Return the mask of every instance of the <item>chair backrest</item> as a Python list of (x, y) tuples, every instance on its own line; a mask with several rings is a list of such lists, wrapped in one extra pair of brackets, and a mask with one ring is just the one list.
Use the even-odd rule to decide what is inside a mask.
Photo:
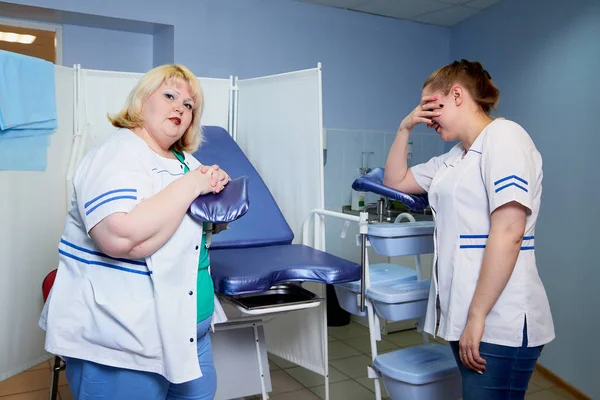
[(44, 278), (42, 285), (42, 291), (44, 302), (46, 302), (52, 287), (54, 283), (57, 271), (56, 269), (52, 271)]
[(248, 211), (244, 216), (230, 224), (230, 229), (213, 236), (211, 249), (234, 248), (241, 248), (288, 244), (292, 243), (294, 236), (292, 231), (268, 188), (256, 170), (240, 148), (227, 131), (221, 127), (211, 126), (203, 127), (204, 142), (194, 155), (202, 164), (207, 165), (217, 164), (229, 174), (232, 179), (248, 175), (248, 192), (249, 206)]

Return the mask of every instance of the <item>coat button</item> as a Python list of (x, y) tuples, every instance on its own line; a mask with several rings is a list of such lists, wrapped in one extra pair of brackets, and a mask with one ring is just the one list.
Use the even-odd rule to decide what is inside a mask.
[(198, 250), (199, 248), (199, 246), (195, 246), (195, 250)]
[(190, 342), (194, 342), (194, 339), (192, 338), (190, 338)]
[(193, 291), (189, 291), (189, 294), (190, 296), (193, 295)]

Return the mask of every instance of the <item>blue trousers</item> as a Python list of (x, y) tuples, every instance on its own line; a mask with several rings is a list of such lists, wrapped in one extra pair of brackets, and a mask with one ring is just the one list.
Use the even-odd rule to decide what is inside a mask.
[(75, 400), (177, 400), (181, 399), (192, 400), (212, 400), (216, 392), (216, 372), (214, 367), (211, 341), (209, 332), (210, 328), (211, 316), (197, 324), (197, 349), (200, 366), (203, 376), (195, 380), (179, 384), (172, 384), (159, 374), (118, 368), (102, 365), (79, 359), (66, 358), (66, 376)]
[(481, 342), (479, 350), (482, 358), (486, 360), (486, 370), (480, 374), (468, 368), (461, 362), (459, 352), (459, 341), (449, 342), (462, 376), (463, 400), (520, 400), (524, 399), (528, 384), (542, 350), (544, 346), (532, 347), (527, 347), (527, 327), (525, 322), (523, 332), (523, 343), (521, 347), (510, 347)]

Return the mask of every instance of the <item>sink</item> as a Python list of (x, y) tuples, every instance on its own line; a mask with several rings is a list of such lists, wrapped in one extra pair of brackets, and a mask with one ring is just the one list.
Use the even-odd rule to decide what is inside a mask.
[[(393, 222), (397, 216), (403, 213), (407, 213), (413, 216), (416, 221), (432, 221), (433, 217), (429, 208), (422, 213), (408, 212), (404, 210), (391, 209), (389, 210), (384, 210), (384, 222)], [(378, 221), (378, 216), (376, 211), (376, 207), (371, 207), (368, 212), (368, 221)], [(350, 205), (346, 205), (342, 207), (342, 213), (358, 216), (361, 211), (356, 211), (352, 210)]]

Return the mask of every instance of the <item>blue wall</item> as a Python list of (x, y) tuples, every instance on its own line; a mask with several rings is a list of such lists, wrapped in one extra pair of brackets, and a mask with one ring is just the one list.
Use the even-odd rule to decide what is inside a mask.
[(449, 33), (447, 29), (291, 1), (272, 0), (252, 1), (221, 0), (206, 2), (206, 33), (219, 32), (208, 37), (201, 51), (207, 59), (202, 68), (211, 76), (227, 76), (233, 72), (244, 78), (314, 67), (319, 60), (323, 64), (324, 106), (324, 125), (333, 128), (396, 131), (403, 111), (412, 109), (419, 99), (420, 85), (431, 69), (447, 61), (449, 54)]
[(154, 32), (153, 37), (153, 66), (174, 63), (174, 26), (167, 26)]
[(153, 35), (147, 34), (103, 29), (72, 25), (63, 25), (63, 65), (68, 66), (78, 63), (85, 69), (93, 69), (132, 72), (145, 72), (153, 67)]
[(451, 54), (454, 59), (463, 57), (482, 61), (501, 90), (499, 114), (517, 121), (527, 129), (542, 154), (544, 162), (544, 175), (542, 208), (536, 233), (536, 249), (539, 271), (549, 296), (556, 327), (557, 339), (544, 350), (540, 362), (592, 398), (600, 398), (599, 349), (595, 336), (600, 329), (598, 286), (600, 275), (598, 256), (598, 227), (600, 223), (600, 174), (597, 164), (600, 136), (597, 131), (597, 95), (600, 91), (600, 45), (600, 3), (592, 0), (506, 0), (477, 17), (451, 29)]

